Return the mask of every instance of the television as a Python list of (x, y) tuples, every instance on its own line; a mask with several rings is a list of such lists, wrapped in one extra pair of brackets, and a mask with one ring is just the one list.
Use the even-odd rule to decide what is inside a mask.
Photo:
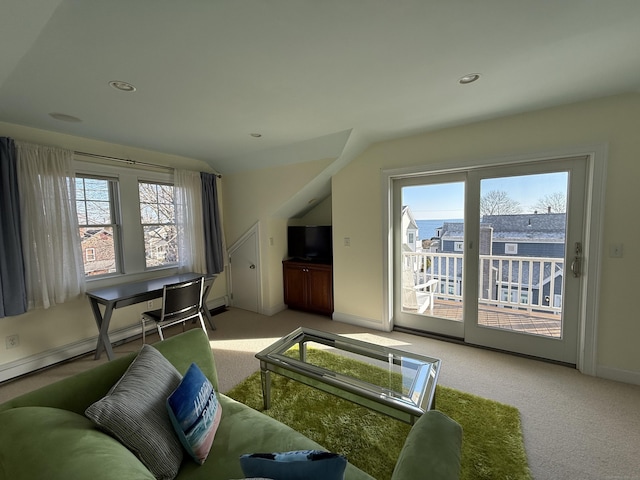
[(288, 226), (288, 256), (293, 259), (308, 261), (315, 261), (319, 263), (330, 263), (332, 258), (332, 226)]

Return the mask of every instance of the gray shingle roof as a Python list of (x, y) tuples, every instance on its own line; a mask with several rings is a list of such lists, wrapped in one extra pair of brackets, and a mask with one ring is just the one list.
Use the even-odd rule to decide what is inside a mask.
[[(549, 214), (490, 215), (482, 216), (481, 225), (493, 228), (493, 241), (535, 241), (545, 240), (551, 242), (565, 242), (566, 214), (562, 213), (558, 214)], [(463, 239), (464, 227), (463, 223), (453, 223), (445, 222), (443, 226), (442, 240), (459, 240)]]

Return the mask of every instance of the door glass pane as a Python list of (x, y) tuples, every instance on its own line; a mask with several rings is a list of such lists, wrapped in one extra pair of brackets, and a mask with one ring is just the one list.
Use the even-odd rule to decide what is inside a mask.
[(567, 214), (568, 172), (540, 174), (486, 179), (480, 181), (480, 216), (478, 326), (501, 329), (519, 333), (538, 335), (554, 338), (562, 338), (562, 301), (564, 290)]
[(463, 318), (463, 282), (464, 182), (429, 184), (402, 187), (401, 254), (401, 263), (402, 267), (401, 282), (401, 312), (441, 318), (461, 322)]

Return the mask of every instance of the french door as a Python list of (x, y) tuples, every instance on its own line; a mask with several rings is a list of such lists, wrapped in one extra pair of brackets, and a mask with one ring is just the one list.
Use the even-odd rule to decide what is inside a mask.
[(586, 168), (586, 156), (557, 160), (486, 167), (448, 173), (421, 175), (395, 179), (393, 184), (394, 288), (394, 326), (460, 338), (469, 343), (575, 364), (577, 356), (582, 268), (584, 264), (582, 254)]

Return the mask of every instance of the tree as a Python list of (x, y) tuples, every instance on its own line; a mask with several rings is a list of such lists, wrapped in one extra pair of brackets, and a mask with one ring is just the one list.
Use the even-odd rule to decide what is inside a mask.
[(555, 193), (548, 194), (540, 198), (533, 207), (538, 213), (566, 213), (566, 195), (561, 192), (553, 192)]
[(519, 202), (516, 201), (509, 197), (508, 193), (504, 191), (492, 190), (481, 197), (480, 202), (480, 213), (482, 216), (487, 215), (509, 215), (521, 213), (522, 209)]

